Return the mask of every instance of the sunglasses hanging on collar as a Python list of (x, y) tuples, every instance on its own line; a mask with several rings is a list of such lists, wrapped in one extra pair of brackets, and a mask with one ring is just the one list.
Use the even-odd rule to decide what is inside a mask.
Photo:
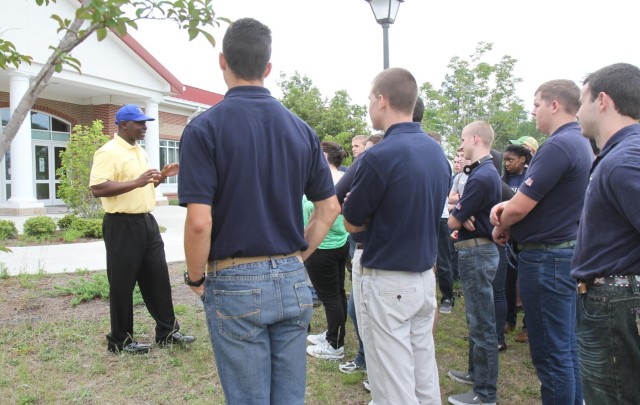
[(463, 171), (465, 174), (470, 175), (475, 168), (486, 161), (492, 159), (492, 155), (488, 155), (484, 157), (475, 162), (470, 165), (468, 165), (464, 166)]

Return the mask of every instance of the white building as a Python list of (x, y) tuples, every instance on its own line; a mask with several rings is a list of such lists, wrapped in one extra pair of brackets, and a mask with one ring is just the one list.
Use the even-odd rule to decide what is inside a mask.
[[(71, 130), (76, 124), (89, 125), (98, 118), (103, 121), (105, 133), (111, 135), (116, 132), (115, 113), (123, 104), (136, 104), (157, 120), (148, 122), (144, 146), (148, 153), (151, 165), (157, 168), (178, 160), (178, 144), (182, 131), (190, 117), (221, 101), (222, 95), (184, 85), (128, 34), (124, 39), (109, 31), (106, 39), (98, 43), (95, 34), (72, 51), (72, 56), (81, 61), (81, 74), (66, 66), (61, 73), (54, 74), (47, 88), (42, 92), (12, 143), (10, 151), (0, 163), (0, 215), (39, 215), (45, 212), (45, 206), (63, 204), (56, 196), (59, 181), (54, 173), (60, 165), (59, 152), (64, 150)], [(14, 44), (19, 52), (34, 57), (31, 65), (23, 64), (17, 69), (0, 70), (0, 115), (3, 128), (29, 86), (29, 82), (40, 70), (51, 53), (49, 46), (56, 46), (60, 36), (55, 34), (58, 24), (49, 17), (53, 14), (72, 19), (80, 3), (76, 0), (60, 0), (47, 6), (37, 6), (35, 1), (11, 1), (10, 8), (5, 0), (0, 7), (0, 36)], [(158, 203), (166, 202), (165, 194), (176, 194), (177, 186), (175, 176), (157, 188)]]

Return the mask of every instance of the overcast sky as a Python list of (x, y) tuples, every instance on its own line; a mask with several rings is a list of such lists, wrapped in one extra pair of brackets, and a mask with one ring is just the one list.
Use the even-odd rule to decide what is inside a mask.
[[(447, 65), (454, 55), (468, 60), (479, 41), (494, 43), (494, 48), (487, 60), (493, 64), (506, 54), (518, 59), (514, 74), (524, 80), (518, 87), (518, 95), (530, 112), (535, 89), (545, 81), (555, 79), (571, 79), (580, 85), (586, 74), (611, 63), (626, 62), (640, 66), (640, 53), (638, 49), (638, 17), (640, 13), (640, 0), (611, 0), (600, 2), (589, 2), (574, 0), (540, 0), (529, 2), (490, 0), (486, 1), (468, 0), (445, 1), (439, 0), (408, 0), (401, 4), (396, 21), (389, 29), (390, 45), (390, 66), (407, 68), (413, 73), (420, 85), (427, 81), (439, 88), (447, 72)], [(281, 96), (277, 82), (282, 71), (289, 77), (296, 71), (307, 76), (320, 90), (324, 97), (332, 97), (336, 90), (346, 89), (354, 103), (366, 104), (371, 81), (383, 67), (383, 37), (381, 26), (377, 24), (368, 3), (363, 0), (218, 0), (213, 7), (218, 14), (233, 20), (244, 17), (256, 18), (270, 27), (273, 34), (272, 73), (265, 84), (277, 98)], [(214, 50), (203, 37), (189, 42), (186, 32), (181, 31), (174, 25), (154, 22), (140, 24), (140, 29), (130, 33), (183, 83), (224, 94), (226, 89), (217, 63), (226, 24), (213, 32), (219, 44)]]

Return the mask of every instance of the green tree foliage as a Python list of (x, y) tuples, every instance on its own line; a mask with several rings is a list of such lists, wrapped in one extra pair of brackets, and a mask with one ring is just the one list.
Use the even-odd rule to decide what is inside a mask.
[[(0, 137), (0, 156), (4, 156), (17, 132), (28, 113), (54, 73), (60, 73), (66, 65), (80, 72), (81, 61), (71, 56), (71, 51), (95, 33), (99, 41), (104, 40), (110, 30), (124, 37), (129, 29), (138, 29), (136, 21), (157, 19), (174, 21), (181, 29), (186, 30), (191, 40), (202, 34), (214, 47), (215, 43), (214, 37), (207, 30), (229, 20), (215, 15), (212, 4), (213, 0), (82, 0), (72, 19), (54, 14), (50, 17), (58, 23), (57, 33), (64, 33), (58, 45), (48, 47), (52, 52), (40, 71), (30, 82), (28, 90), (16, 107)], [(7, 69), (10, 65), (19, 66), (21, 62), (31, 64), (32, 58), (19, 52), (11, 42), (0, 40), (0, 69)], [(58, 0), (34, 0), (40, 6), (46, 6)]]
[(425, 130), (439, 132), (443, 137), (444, 146), (449, 148), (450, 153), (460, 142), (459, 137), (464, 126), (476, 120), (486, 120), (493, 126), (496, 136), (494, 147), (501, 150), (508, 144), (508, 140), (520, 137), (527, 124), (527, 115), (522, 102), (516, 95), (516, 85), (523, 80), (514, 76), (513, 71), (517, 60), (507, 55), (503, 56), (498, 63), (492, 64), (485, 61), (488, 52), (492, 50), (493, 44), (480, 42), (468, 61), (457, 56), (451, 59), (448, 66), (450, 70), (438, 91), (430, 82), (425, 82), (420, 88), (420, 94), (425, 102), (425, 118), (422, 123)]
[(82, 218), (100, 218), (101, 208), (100, 200), (94, 197), (88, 187), (94, 152), (108, 141), (109, 137), (103, 134), (103, 123), (99, 120), (95, 120), (91, 126), (76, 125), (73, 129), (65, 151), (61, 152), (61, 167), (56, 171), (60, 179), (59, 196), (69, 207), (73, 213)]
[[(351, 149), (351, 139), (356, 135), (369, 133), (366, 120), (367, 114), (367, 106), (354, 104), (346, 90), (338, 90), (331, 99), (323, 98), (320, 92), (308, 77), (295, 72), (293, 76), (289, 77), (282, 73), (279, 82), (283, 96), (280, 101), (286, 107), (296, 114), (314, 129), (321, 140), (337, 142), (349, 153)], [(351, 161), (350, 155), (343, 164), (348, 165)]]

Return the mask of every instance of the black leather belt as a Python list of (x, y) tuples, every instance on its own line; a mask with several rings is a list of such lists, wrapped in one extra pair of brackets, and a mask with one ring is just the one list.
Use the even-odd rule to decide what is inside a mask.
[(609, 275), (611, 276), (594, 277), (596, 278), (585, 280), (579, 280), (577, 287), (578, 293), (582, 295), (595, 288), (608, 286), (609, 287), (615, 287), (628, 288), (634, 286), (640, 288), (640, 275)]

